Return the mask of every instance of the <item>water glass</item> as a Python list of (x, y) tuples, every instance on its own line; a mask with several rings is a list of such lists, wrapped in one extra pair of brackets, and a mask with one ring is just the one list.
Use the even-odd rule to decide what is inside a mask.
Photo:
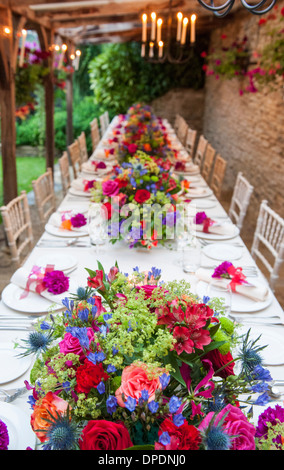
[(207, 291), (206, 295), (211, 298), (217, 298), (221, 300), (222, 301), (224, 314), (227, 316), (230, 314), (232, 306), (232, 291), (229, 282), (225, 282), (227, 281), (223, 279), (212, 279), (212, 281), (208, 284)]
[(195, 273), (200, 266), (201, 264), (201, 252), (200, 248), (197, 244), (193, 244), (191, 245), (187, 245), (183, 247), (182, 259), (182, 263), (183, 271), (186, 273)]
[(92, 204), (89, 209), (88, 214), (88, 230), (91, 244), (97, 248), (103, 245), (107, 242), (108, 238), (108, 230), (107, 217), (103, 207), (101, 204)]

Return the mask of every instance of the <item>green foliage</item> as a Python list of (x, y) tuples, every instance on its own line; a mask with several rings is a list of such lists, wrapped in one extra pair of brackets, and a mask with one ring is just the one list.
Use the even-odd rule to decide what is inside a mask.
[[(154, 99), (164, 94), (169, 90), (176, 87), (183, 87), (199, 89), (203, 86), (204, 80), (200, 55), (197, 51), (188, 64), (173, 65), (169, 63), (161, 64), (156, 64), (150, 63), (141, 58), (140, 53), (140, 45), (137, 43), (125, 43), (123, 44), (112, 44), (105, 46), (102, 52), (90, 62), (89, 68), (91, 89), (93, 89), (96, 102), (101, 106), (101, 110), (108, 110), (111, 115), (125, 112), (133, 103), (140, 102), (150, 103)], [(205, 39), (201, 39), (199, 47), (204, 47)]]

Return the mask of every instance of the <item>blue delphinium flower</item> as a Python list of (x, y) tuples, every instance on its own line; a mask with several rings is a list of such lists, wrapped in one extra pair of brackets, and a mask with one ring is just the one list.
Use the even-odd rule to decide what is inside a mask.
[(110, 395), (107, 399), (106, 401), (107, 411), (110, 414), (114, 413), (116, 411), (117, 407), (117, 398), (114, 396)]
[(169, 375), (165, 373), (163, 373), (159, 378), (159, 380), (163, 391), (168, 385), (170, 380), (170, 375)]
[(148, 403), (148, 407), (151, 413), (156, 413), (158, 411), (159, 407), (159, 403), (153, 400)]
[(173, 415), (173, 423), (178, 427), (184, 424), (185, 418), (181, 413), (180, 413)]
[(88, 349), (89, 347), (89, 342), (88, 331), (86, 327), (81, 327), (83, 328), (77, 327), (67, 327), (66, 330), (66, 332), (70, 333), (71, 335), (79, 340), (80, 344), (83, 348)]
[(170, 435), (169, 436), (168, 432), (163, 432), (160, 436), (159, 438), (159, 442), (163, 445), (165, 446), (170, 444), (171, 440)]
[(126, 408), (131, 412), (135, 410), (136, 406), (136, 399), (132, 398), (133, 397), (128, 396), (127, 400), (124, 403)]
[(98, 385), (97, 388), (98, 392), (101, 394), (105, 393), (105, 386), (104, 382), (101, 381)]
[(79, 319), (83, 322), (87, 322), (88, 320), (89, 314), (89, 310), (88, 308), (84, 308), (84, 309), (81, 310), (81, 308), (78, 312), (78, 315)]
[(170, 413), (176, 413), (179, 408), (181, 405), (181, 400), (176, 396), (172, 396), (169, 402), (169, 409)]

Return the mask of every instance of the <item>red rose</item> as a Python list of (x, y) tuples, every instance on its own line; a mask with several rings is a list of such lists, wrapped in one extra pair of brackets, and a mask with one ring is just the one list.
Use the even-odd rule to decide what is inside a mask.
[(80, 448), (82, 450), (122, 450), (133, 446), (127, 428), (122, 424), (109, 421), (105, 420), (90, 420), (86, 426), (83, 430), (81, 438), (79, 442)]
[(107, 202), (102, 205), (105, 207), (106, 211), (107, 218), (108, 220), (111, 219), (112, 213), (112, 206), (110, 202)]
[(224, 355), (220, 353), (219, 349), (214, 349), (206, 354), (206, 359), (210, 360), (213, 366), (214, 371), (218, 370), (230, 362), (232, 362), (223, 369), (217, 375), (223, 378), (226, 378), (231, 375), (235, 375), (234, 372), (234, 367), (235, 363), (230, 361), (234, 360), (230, 352)]
[(162, 433), (167, 432), (169, 435), (171, 440), (170, 444), (163, 445), (159, 442), (155, 443), (155, 450), (198, 450), (201, 442), (201, 438), (199, 430), (192, 425), (189, 425), (185, 420), (184, 424), (178, 427), (174, 424), (171, 418), (166, 418), (161, 425), (158, 434), (160, 438)]
[(85, 363), (78, 367), (76, 374), (76, 378), (77, 384), (75, 389), (77, 393), (83, 393), (88, 394), (92, 388), (96, 388), (102, 380), (106, 381), (110, 376), (104, 371), (102, 364), (94, 364), (86, 358)]
[(100, 290), (105, 290), (105, 287), (103, 283), (103, 271), (101, 270), (96, 270), (96, 276), (92, 277), (89, 276), (87, 282), (89, 287)]
[(151, 197), (151, 193), (147, 190), (143, 189), (138, 189), (136, 193), (134, 198), (136, 202), (140, 203), (138, 204), (143, 204), (145, 202)]

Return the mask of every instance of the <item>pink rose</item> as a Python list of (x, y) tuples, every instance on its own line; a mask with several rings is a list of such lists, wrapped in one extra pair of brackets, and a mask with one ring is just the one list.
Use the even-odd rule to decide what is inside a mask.
[[(70, 333), (66, 333), (64, 336), (63, 340), (59, 343), (60, 352), (66, 355), (66, 354), (71, 353), (78, 355), (80, 359), (80, 361), (84, 360), (86, 356), (85, 355), (80, 344), (79, 339), (75, 337)], [(90, 341), (90, 342), (93, 341), (94, 337), (94, 333), (91, 327), (87, 329), (87, 334)]]
[(108, 180), (102, 183), (102, 190), (104, 195), (109, 197), (117, 195), (119, 192), (119, 186), (117, 182), (112, 180)]
[(138, 146), (137, 145), (132, 143), (133, 144), (128, 145), (128, 152), (133, 155), (137, 150)]
[[(235, 436), (232, 441), (231, 450), (255, 450), (255, 428), (253, 424), (249, 423), (246, 417), (243, 413), (238, 407), (228, 404), (217, 416), (214, 423), (216, 426), (226, 413), (228, 413), (223, 423), (223, 427), (227, 434), (231, 436)], [(200, 431), (204, 431), (208, 427), (211, 420), (214, 415), (214, 412), (210, 412), (202, 421), (198, 428)]]
[[(129, 366), (125, 367), (122, 373), (121, 386), (116, 390), (115, 394), (119, 406), (124, 407), (124, 403), (130, 395), (131, 399), (132, 398), (136, 399), (137, 403), (141, 395), (141, 391), (146, 390), (149, 395), (148, 401), (151, 401), (155, 399), (155, 391), (162, 389), (161, 384), (159, 378), (166, 370), (157, 368), (151, 375), (147, 369), (147, 365), (143, 363), (138, 364), (133, 364)], [(124, 396), (124, 401), (123, 401), (122, 397), (122, 393)]]

